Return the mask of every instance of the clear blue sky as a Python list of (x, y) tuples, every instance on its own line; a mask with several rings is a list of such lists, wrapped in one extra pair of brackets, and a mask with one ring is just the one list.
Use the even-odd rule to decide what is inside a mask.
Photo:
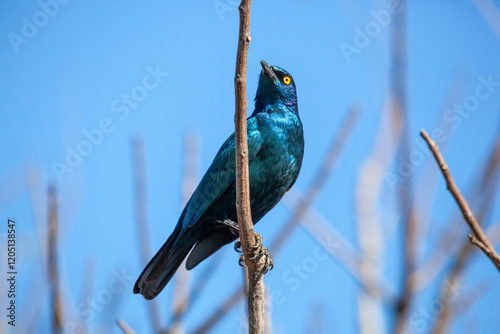
[[(17, 221), (19, 329), (30, 325), (28, 317), (31, 308), (41, 308), (39, 333), (46, 333), (50, 325), (49, 297), (43, 275), (46, 250), (40, 245), (36, 231), (46, 223), (46, 188), (49, 183), (57, 185), (60, 201), (60, 256), (62, 288), (68, 295), (65, 309), (68, 323), (82, 314), (78, 306), (85, 263), (89, 260), (95, 264), (94, 298), (115, 281), (113, 272), (125, 273), (122, 290), (113, 294), (109, 304), (100, 305), (88, 326), (95, 332), (120, 332), (112, 322), (119, 317), (141, 334), (151, 331), (145, 300), (131, 292), (134, 281), (142, 269), (135, 227), (131, 139), (139, 134), (145, 142), (148, 185), (148, 216), (150, 221), (152, 249), (157, 250), (172, 231), (180, 211), (184, 133), (196, 130), (201, 138), (200, 174), (206, 170), (222, 142), (233, 131), (234, 99), (233, 81), (239, 17), (235, 0), (197, 2), (191, 1), (111, 2), (42, 0), (38, 2), (7, 1), (0, 3), (0, 95), (2, 101), (0, 115), (0, 209), (2, 222), (11, 217)], [(290, 71), (297, 85), (300, 112), (305, 131), (306, 149), (302, 172), (295, 187), (304, 193), (351, 103), (362, 105), (361, 119), (315, 207), (350, 242), (357, 246), (356, 232), (355, 191), (361, 167), (372, 149), (389, 88), (390, 41), (388, 24), (377, 13), (390, 7), (387, 1), (301, 1), (253, 2), (248, 70), (248, 97), (250, 104), (255, 94), (261, 59)], [(433, 129), (443, 106), (450, 81), (459, 76), (464, 83), (459, 103), (469, 96), (472, 112), (462, 115), (450, 110), (446, 123), (455, 126), (445, 157), (461, 190), (478, 180), (474, 176), (498, 135), (500, 92), (500, 41), (472, 1), (411, 1), (408, 10), (408, 95), (412, 149), (418, 150), (420, 128)], [(325, 333), (353, 333), (359, 331), (356, 319), (358, 284), (333, 257), (322, 260), (295, 291), (286, 279), (287, 272), (311, 258), (319, 244), (299, 227), (275, 261), (275, 269), (265, 277), (270, 289), (283, 291), (285, 302), (273, 304), (274, 333), (299, 333), (305, 328), (313, 306), (323, 305)], [(471, 272), (465, 276), (464, 290), (471, 289), (484, 280), (491, 290), (453, 324), (453, 333), (466, 333), (468, 324), (477, 323), (481, 331), (500, 327), (498, 275), (485, 257), (476, 253)], [(222, 250), (222, 262), (185, 322), (189, 331), (197, 327), (242, 280), (236, 254), (229, 245)], [(422, 239), (426, 255), (449, 216), (457, 210), (440, 177), (430, 227)], [(385, 275), (398, 288), (401, 251), (397, 231), (385, 241)], [(283, 226), (290, 213), (280, 204), (256, 226), (268, 243)], [(218, 333), (236, 333), (245, 314), (242, 302), (214, 330)], [(384, 223), (394, 219), (394, 194), (385, 182), (379, 209)], [(439, 285), (435, 283), (418, 295), (415, 310), (431, 306)], [(169, 304), (173, 294), (171, 285), (159, 297), (164, 325), (170, 316)], [(38, 177), (31, 190), (36, 204), (33, 210), (25, 178), (26, 169)], [(500, 199), (496, 199), (489, 223), (500, 223)], [(372, 24), (378, 28), (359, 45), (359, 32)], [(473, 99), (484, 79), (495, 83), (481, 90), (488, 97)], [(83, 152), (87, 156), (67, 158), (71, 150)], [(208, 264), (203, 264), (193, 272), (195, 280)], [(426, 332), (429, 327), (413, 327), (410, 332)], [(357, 48), (355, 53), (346, 54), (346, 44)], [(2, 223), (1, 240), (5, 242), (6, 226)], [(1, 303), (6, 303), (2, 281)], [(2, 330), (9, 332), (2, 315)], [(427, 156), (425, 163), (432, 167), (434, 162)], [(415, 176), (421, 176), (421, 167), (417, 166)], [(424, 320), (431, 327), (434, 318)], [(0, 267), (6, 268), (4, 255)]]

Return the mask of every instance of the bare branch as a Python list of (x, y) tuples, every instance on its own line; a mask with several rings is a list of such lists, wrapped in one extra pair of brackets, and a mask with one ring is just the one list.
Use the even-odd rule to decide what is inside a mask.
[(249, 333), (264, 334), (264, 295), (265, 289), (263, 279), (265, 263), (265, 257), (255, 258), (252, 250), (257, 242), (253, 227), (250, 204), (248, 154), (247, 129), (246, 117), (247, 113), (246, 82), (248, 51), (250, 40), (250, 22), (251, 0), (242, 0), (239, 7), (240, 19), (239, 37), (236, 63), (235, 80), (235, 129), (236, 163), (236, 204), (239, 234), (246, 265), (248, 269), (249, 289), (248, 299), (249, 321)]
[(469, 207), (467, 201), (463, 198), (452, 177), (448, 167), (443, 158), (436, 143), (429, 137), (425, 130), (421, 130), (421, 135), (427, 143), (434, 156), (439, 167), (445, 179), (448, 189), (454, 198), (462, 212), (462, 214), (465, 220), (474, 234), (475, 239), (481, 243), (484, 248), (480, 247), (478, 243), (474, 243), (472, 239), (469, 240), (482, 250), (488, 249), (485, 253), (491, 260), (498, 270), (500, 271), (500, 256), (496, 253), (494, 248), (489, 241), (480, 226), (474, 215)]
[[(449, 263), (450, 257), (458, 253), (463, 235), (463, 230), (468, 228), (461, 222), (460, 211), (455, 211), (446, 226), (442, 230), (441, 234), (434, 243), (437, 249), (428, 256), (428, 260), (415, 271), (413, 272), (412, 277), (416, 283), (416, 289), (420, 290), (432, 281), (445, 267)], [(498, 137), (492, 149), (489, 157), (483, 166), (478, 171), (474, 173), (470, 189), (467, 189), (468, 198), (472, 198), (471, 207), (478, 207), (474, 210), (478, 213), (478, 221), (482, 221), (481, 216), (488, 216), (484, 212), (488, 211), (492, 201), (500, 173), (500, 137)], [(487, 238), (495, 245), (500, 238), (500, 223), (486, 231)], [(477, 180), (476, 175), (481, 175), (480, 183)]]
[[(456, 293), (449, 290), (450, 282), (459, 282), (461, 274), (465, 268), (467, 261), (471, 258), (473, 247), (468, 240), (463, 240), (460, 249), (453, 254), (458, 254), (454, 259), (450, 270), (442, 286), (439, 298), (440, 304), (439, 309), (441, 310), (435, 324), (432, 333), (437, 334), (445, 333), (454, 315), (456, 316), (456, 312), (453, 312)], [(496, 189), (496, 185), (500, 174), (498, 170), (500, 159), (498, 152), (500, 152), (500, 140), (498, 140), (485, 166), (483, 173), (479, 173), (482, 177), (478, 187), (474, 190), (473, 205), (479, 208), (477, 211), (477, 221), (483, 221), (488, 216), (493, 204), (494, 193), (491, 188)], [(491, 236), (492, 229), (488, 229), (488, 235)], [(459, 225), (466, 228), (463, 224)]]

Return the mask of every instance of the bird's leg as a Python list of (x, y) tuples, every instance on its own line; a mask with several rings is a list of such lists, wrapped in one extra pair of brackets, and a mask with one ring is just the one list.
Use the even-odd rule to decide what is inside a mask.
[(226, 219), (223, 221), (217, 221), (229, 227), (231, 233), (237, 236), (239, 236), (239, 228), (237, 222), (231, 221), (233, 220)]
[[(264, 265), (263, 270), (264, 274), (273, 269), (274, 265), (273, 261), (266, 247), (263, 246), (262, 239), (263, 239), (261, 235), (255, 232), (256, 245), (252, 247), (251, 252), (253, 253), (252, 260), (256, 259), (258, 262), (264, 255)], [(241, 243), (239, 240), (235, 243), (234, 248), (238, 253), (242, 253), (241, 247)], [(244, 255), (242, 254), (238, 262), (240, 266), (243, 266), (245, 259)]]

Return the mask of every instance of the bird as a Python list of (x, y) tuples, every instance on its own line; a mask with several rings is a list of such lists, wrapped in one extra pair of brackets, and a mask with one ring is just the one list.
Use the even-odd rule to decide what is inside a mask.
[[(134, 294), (142, 294), (146, 300), (154, 299), (163, 289), (173, 276), (186, 257), (185, 267), (189, 271), (224, 246), (237, 240), (236, 185), (235, 136), (234, 132), (221, 146), (213, 161), (181, 213), (180, 217), (171, 235), (142, 271), (133, 288)], [(262, 68), (259, 78), (254, 111), (247, 119), (248, 155), (251, 215), (253, 224), (261, 220), (281, 199), (297, 180), (302, 164), (304, 152), (304, 138), (303, 127), (298, 110), (296, 86), (292, 76), (285, 70), (277, 66), (272, 66), (261, 59)]]

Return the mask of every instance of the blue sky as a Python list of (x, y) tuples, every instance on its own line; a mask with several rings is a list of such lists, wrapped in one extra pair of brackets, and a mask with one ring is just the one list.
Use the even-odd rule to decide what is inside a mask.
[[(0, 117), (0, 152), (1, 220), (16, 219), (19, 264), (18, 329), (29, 325), (34, 309), (41, 310), (37, 333), (46, 333), (50, 325), (48, 289), (43, 277), (46, 251), (38, 239), (46, 234), (46, 188), (50, 182), (58, 188), (60, 207), (60, 257), (62, 288), (66, 294), (67, 324), (82, 315), (82, 309), (78, 307), (85, 265), (89, 260), (95, 267), (94, 299), (111, 285), (119, 272), (123, 285), (108, 304), (99, 306), (88, 326), (95, 332), (120, 332), (112, 322), (119, 317), (141, 334), (151, 331), (145, 300), (131, 293), (135, 277), (142, 271), (135, 226), (131, 139), (138, 135), (144, 140), (148, 183), (147, 193), (152, 249), (158, 249), (173, 229), (181, 209), (184, 134), (196, 131), (201, 141), (200, 174), (206, 170), (221, 144), (234, 129), (234, 74), (239, 16), (235, 0), (207, 1), (95, 2), (42, 0), (38, 2), (3, 1), (0, 5), (0, 90), (2, 98)], [(292, 73), (297, 86), (300, 112), (305, 132), (306, 150), (302, 170), (295, 189), (305, 192), (349, 107), (356, 102), (363, 110), (352, 137), (314, 207), (352, 244), (358, 246), (356, 227), (356, 191), (360, 170), (372, 150), (388, 95), (390, 60), (390, 27), (377, 17), (391, 6), (385, 1), (295, 1), (253, 2), (247, 86), (250, 113), (262, 59)], [(443, 124), (452, 127), (445, 156), (458, 186), (464, 190), (479, 181), (476, 173), (488, 155), (498, 135), (500, 96), (500, 40), (473, 3), (468, 1), (410, 1), (408, 9), (408, 103), (411, 149), (419, 152), (419, 130), (424, 127), (429, 132)], [(275, 261), (275, 269), (265, 277), (271, 291), (283, 291), (285, 302), (272, 304), (275, 333), (296, 333), (304, 328), (312, 310), (317, 304), (324, 314), (325, 333), (357, 333), (357, 304), (358, 284), (333, 257), (316, 259), (318, 243), (299, 227)], [(496, 313), (500, 289), (497, 273), (486, 258), (476, 252), (464, 280), (465, 292), (485, 281), (491, 290), (452, 325), (452, 333), (463, 333), (474, 322), (483, 331), (500, 326)], [(229, 245), (221, 251), (221, 263), (184, 323), (188, 332), (196, 328), (242, 280), (236, 254)], [(433, 207), (420, 209), (432, 218), (423, 238), (419, 263), (429, 255), (444, 224), (457, 209), (440, 175)], [(402, 254), (399, 231), (398, 226), (384, 242), (384, 273), (395, 288), (400, 286), (399, 265)], [(290, 214), (281, 203), (256, 226), (268, 244), (277, 234)], [(377, 206), (387, 231), (397, 222), (395, 194), (385, 182)], [(218, 333), (237, 333), (245, 316), (242, 302), (214, 330)], [(296, 288), (286, 279), (295, 266), (306, 266), (311, 257), (317, 260), (317, 267)], [(417, 296), (414, 312), (433, 304), (440, 284), (434, 283)], [(451, 81), (457, 82), (458, 104), (472, 103), (459, 114), (445, 96)], [(164, 324), (170, 317), (170, 302), (173, 292), (170, 284), (159, 298)], [(425, 154), (425, 161), (414, 170), (417, 181), (425, 167), (436, 173), (434, 161)], [(500, 223), (500, 199), (496, 199), (488, 222)], [(410, 327), (411, 333), (426, 332), (433, 324), (433, 317), (424, 318), (426, 327)], [(359, 31), (365, 31), (370, 25), (379, 27), (359, 45)], [(209, 264), (204, 264), (192, 272), (195, 281)], [(67, 157), (71, 150), (84, 152), (80, 159)], [(357, 52), (346, 56), (344, 45), (354, 46)], [(38, 304), (29, 302), (34, 295), (40, 296)], [(2, 331), (11, 332), (2, 319)], [(388, 327), (393, 318), (385, 311)], [(482, 98), (474, 100), (479, 86)], [(0, 230), (3, 244), (7, 229)]]

